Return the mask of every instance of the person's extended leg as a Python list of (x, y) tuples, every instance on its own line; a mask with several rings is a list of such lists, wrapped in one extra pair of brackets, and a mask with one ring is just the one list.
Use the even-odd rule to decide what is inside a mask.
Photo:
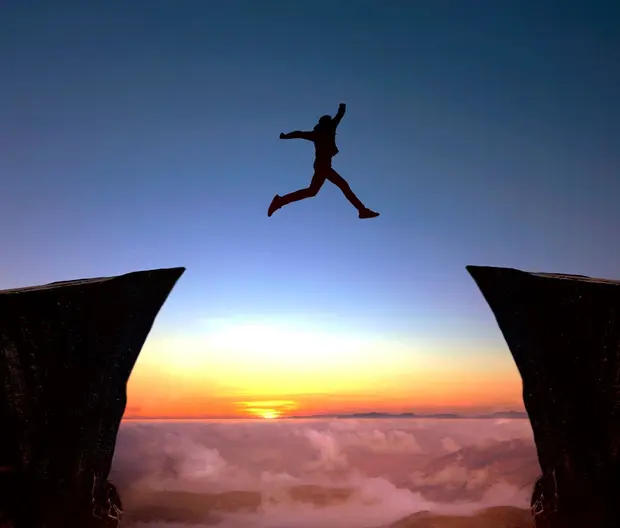
[(380, 215), (379, 214), (367, 208), (359, 199), (352, 190), (346, 180), (333, 169), (332, 168), (326, 178), (340, 189), (351, 204), (358, 210), (360, 218), (372, 218)]
[(269, 217), (277, 210), (284, 206), (297, 201), (316, 196), (321, 188), (325, 181), (326, 177), (323, 171), (317, 170), (313, 176), (310, 185), (306, 188), (295, 191), (282, 196), (276, 195), (273, 199), (269, 207), (268, 212)]

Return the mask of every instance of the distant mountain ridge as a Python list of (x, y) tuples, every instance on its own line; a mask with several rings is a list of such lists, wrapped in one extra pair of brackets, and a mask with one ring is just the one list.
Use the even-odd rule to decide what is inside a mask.
[[(515, 411), (505, 411), (484, 414), (467, 414), (446, 413), (428, 414), (404, 413), (386, 413), (378, 412), (331, 414), (323, 414), (284, 416), (277, 418), (282, 420), (289, 419), (528, 419), (527, 412)], [(142, 421), (173, 420), (213, 420), (217, 419), (232, 420), (256, 420), (261, 418), (257, 416), (251, 417), (228, 416), (224, 417), (220, 416), (196, 416), (188, 418), (175, 416), (152, 416), (144, 417), (128, 414), (123, 417), (123, 420)]]
[(405, 413), (391, 413), (373, 412), (361, 413), (339, 414), (320, 414), (301, 416), (294, 416), (282, 417), (281, 419), (356, 419), (410, 419), (414, 418), (421, 419), (528, 419), (528, 413), (521, 411), (505, 411), (501, 412), (470, 415), (466, 415), (451, 413), (427, 414)]

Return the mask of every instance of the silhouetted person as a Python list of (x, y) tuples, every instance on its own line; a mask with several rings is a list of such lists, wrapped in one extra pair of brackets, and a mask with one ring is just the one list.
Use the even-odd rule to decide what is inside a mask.
[(380, 214), (367, 208), (353, 192), (348, 184), (332, 167), (332, 159), (339, 151), (335, 143), (336, 129), (345, 113), (346, 105), (340, 103), (338, 112), (333, 118), (328, 115), (322, 116), (312, 131), (295, 131), (287, 134), (281, 133), (279, 139), (305, 139), (313, 142), (315, 147), (314, 173), (309, 187), (292, 192), (283, 196), (275, 195), (269, 207), (268, 212), (269, 217), (280, 208), (290, 203), (316, 196), (326, 179), (336, 185), (350, 202), (358, 210), (360, 219), (373, 218)]

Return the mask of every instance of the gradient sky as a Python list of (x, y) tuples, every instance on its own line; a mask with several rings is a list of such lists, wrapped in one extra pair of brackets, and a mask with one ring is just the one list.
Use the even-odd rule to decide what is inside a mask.
[[(620, 177), (620, 4), (616, 1), (352, 1), (348, 2), (273, 0), (16, 1), (0, 6), (0, 209), (2, 261), (1, 288), (160, 267), (187, 266), (187, 271), (162, 310), (129, 383), (128, 416), (235, 416), (283, 412), (479, 410), (522, 407), (518, 374), (491, 313), (464, 267), (468, 264), (506, 266), (534, 270), (620, 278), (620, 249), (618, 245)], [(312, 146), (304, 141), (279, 141), (278, 133), (311, 128), (322, 113), (334, 113), (341, 101), (349, 105), (338, 135), (340, 153), (333, 163), (367, 205), (383, 213), (378, 219), (362, 221), (337, 189), (327, 183), (317, 198), (289, 206), (267, 219), (270, 198), (308, 184), (312, 171)]]

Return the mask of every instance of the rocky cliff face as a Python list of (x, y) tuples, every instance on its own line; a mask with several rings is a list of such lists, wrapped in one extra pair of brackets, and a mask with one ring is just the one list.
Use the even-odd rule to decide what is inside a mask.
[(89, 528), (117, 525), (122, 507), (114, 486), (107, 480), (113, 456), (118, 428), (126, 405), (126, 383), (156, 316), (184, 268), (137, 272), (115, 277), (54, 283), (43, 286), (0, 291), (0, 521), (3, 515), (16, 527), (41, 528)]
[(532, 425), (543, 475), (536, 484), (532, 500), (536, 528), (608, 528), (620, 526), (620, 364), (620, 282), (578, 276), (529, 273), (513, 269), (469, 266), (468, 271), (474, 279), (493, 312), (523, 379), (523, 399)]

